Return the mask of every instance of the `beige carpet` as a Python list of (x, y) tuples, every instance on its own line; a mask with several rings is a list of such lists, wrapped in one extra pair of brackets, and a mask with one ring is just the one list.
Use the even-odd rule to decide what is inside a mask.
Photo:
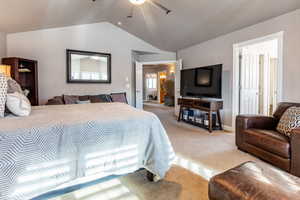
[(167, 107), (147, 104), (144, 109), (154, 113), (159, 117), (167, 131), (169, 137), (176, 153), (179, 158), (183, 158), (202, 167), (209, 174), (201, 174), (207, 179), (216, 174), (231, 168), (239, 164), (250, 160), (257, 161), (257, 159), (250, 155), (238, 150), (235, 145), (235, 134), (233, 133), (222, 131), (215, 131), (211, 133), (203, 129), (182, 122), (178, 123), (174, 114), (174, 109)]
[(209, 178), (216, 174), (249, 160), (256, 160), (255, 158), (236, 149), (234, 141), (234, 134), (222, 131), (218, 131), (211, 133), (205, 130), (183, 123), (178, 123), (173, 113), (173, 109), (164, 106), (147, 104), (144, 109), (150, 112), (157, 114), (166, 129), (177, 156), (176, 163), (168, 172), (164, 180), (157, 183), (153, 183), (146, 180), (145, 175), (145, 171), (141, 171), (124, 177), (106, 182), (67, 194), (63, 196), (55, 198), (51, 200), (145, 200), (207, 200), (208, 182)]

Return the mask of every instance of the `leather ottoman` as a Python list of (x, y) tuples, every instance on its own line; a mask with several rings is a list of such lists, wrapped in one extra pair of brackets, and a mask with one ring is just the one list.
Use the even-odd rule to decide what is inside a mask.
[(272, 167), (268, 165), (251, 162), (247, 162), (243, 164), (227, 171), (212, 178), (209, 183), (209, 199), (212, 200), (300, 200), (300, 178), (296, 177), (278, 169)]

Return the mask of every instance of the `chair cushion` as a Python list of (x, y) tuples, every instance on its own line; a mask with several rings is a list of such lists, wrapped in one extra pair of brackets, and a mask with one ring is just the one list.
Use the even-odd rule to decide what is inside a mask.
[(273, 130), (252, 129), (248, 129), (244, 131), (244, 136), (245, 142), (260, 148), (266, 151), (276, 154), (285, 158), (290, 158), (290, 147), (289, 138)]
[(277, 126), (277, 131), (289, 137), (293, 129), (300, 127), (300, 107), (289, 107), (284, 113), (280, 119), (280, 120)]
[(300, 200), (300, 179), (285, 172), (265, 164), (252, 162), (248, 162), (229, 170), (210, 179), (209, 184), (209, 196), (210, 200)]

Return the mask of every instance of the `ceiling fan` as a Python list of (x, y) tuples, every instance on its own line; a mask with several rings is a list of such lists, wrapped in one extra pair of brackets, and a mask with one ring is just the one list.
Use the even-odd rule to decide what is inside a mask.
[[(163, 10), (166, 14), (167, 15), (172, 11), (159, 3), (153, 0), (130, 0), (128, 1), (134, 5), (131, 7), (130, 14), (126, 17), (128, 18), (132, 18), (133, 16), (133, 11), (135, 6), (139, 6), (145, 3), (148, 3), (154, 6)], [(91, 0), (94, 2), (97, 0)]]

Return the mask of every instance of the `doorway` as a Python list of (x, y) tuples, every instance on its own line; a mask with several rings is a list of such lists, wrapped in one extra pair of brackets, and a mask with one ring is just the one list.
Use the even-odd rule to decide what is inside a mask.
[(146, 103), (151, 103), (160, 104), (172, 107), (174, 107), (175, 101), (175, 94), (174, 96), (175, 90), (174, 91), (175, 83), (175, 66), (174, 62), (169, 64), (157, 65), (144, 65), (143, 68), (143, 84), (144, 82), (143, 91), (143, 102)]
[(281, 101), (282, 73), (282, 49), (283, 34), (282, 32), (275, 34), (234, 45), (234, 72), (233, 80), (234, 84), (233, 93), (233, 119), (240, 114), (251, 114), (272, 115), (276, 108), (277, 103)]
[(151, 103), (157, 105), (174, 107), (176, 112), (178, 106), (176, 106), (178, 98), (180, 94), (180, 77), (181, 61), (159, 61), (155, 62), (147, 62), (139, 63), (141, 62), (136, 62), (136, 98), (136, 107), (143, 110), (143, 104)]

